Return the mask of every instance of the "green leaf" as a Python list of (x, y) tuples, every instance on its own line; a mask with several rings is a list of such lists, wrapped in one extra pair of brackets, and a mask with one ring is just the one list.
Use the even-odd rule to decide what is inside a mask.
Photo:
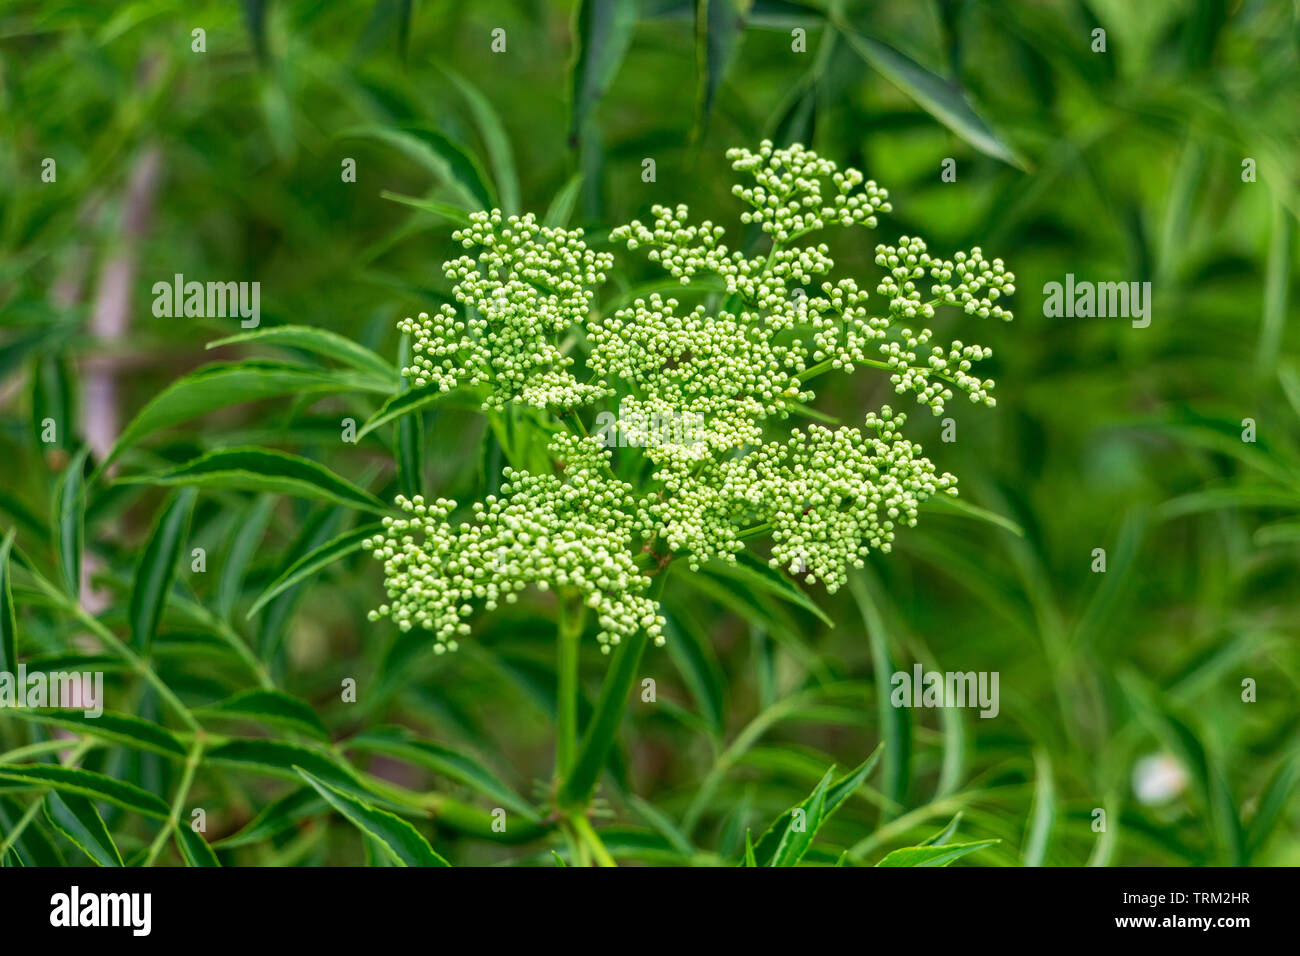
[(216, 610), (220, 618), (228, 621), (239, 598), (246, 570), (264, 534), (274, 508), (276, 498), (272, 495), (262, 495), (252, 502), (245, 513), (240, 516), (231, 542), (222, 565), (217, 590)]
[(118, 479), (119, 484), (179, 485), (272, 492), (325, 501), (356, 509), (378, 512), (387, 510), (381, 501), (317, 463), (298, 456), (258, 447), (240, 447), (210, 452), (183, 465), (157, 474)]
[(473, 757), (444, 746), (420, 739), (404, 728), (382, 728), (359, 735), (347, 741), (346, 748), (379, 753), (425, 768), (466, 785), (530, 820), (536, 822), (539, 818), (531, 806), (504, 783), (493, 771)]
[(175, 494), (159, 516), (136, 569), (129, 601), (129, 617), (133, 646), (147, 653), (158, 628), (175, 574), (177, 562), (188, 533), (193, 504), (197, 494), (194, 488), (186, 488)]
[(499, 205), (478, 159), (464, 147), (436, 130), (424, 129), (396, 129), (384, 127), (366, 127), (345, 132), (344, 138), (371, 139), (393, 146), (421, 165), (447, 187), (460, 205), (467, 211), (489, 210)]
[[(788, 847), (783, 858), (789, 860), (794, 852), (799, 851), (793, 862), (787, 862), (779, 865), (793, 865), (807, 850), (821, 825), (861, 786), (874, 770), (880, 758), (882, 748), (878, 748), (862, 764), (831, 785), (829, 781), (834, 768), (830, 769), (811, 795), (799, 804), (786, 811), (771, 824), (754, 847), (754, 857), (762, 865), (773, 866), (778, 858), (778, 853), (783, 843)], [(795, 810), (802, 810), (808, 840), (800, 844), (786, 838), (796, 819)], [(811, 812), (821, 790), (820, 807), (816, 814)]]
[(48, 821), (99, 866), (124, 867), (123, 860), (102, 818), (93, 803), (85, 797), (72, 793), (50, 792), (44, 801), (43, 810)]
[(697, 135), (707, 130), (716, 96), (744, 35), (745, 15), (753, 0), (696, 0), (696, 51), (698, 86), (698, 114)]
[(246, 770), (264, 775), (296, 780), (298, 768), (309, 768), (313, 774), (349, 789), (363, 792), (350, 769), (341, 765), (331, 757), (302, 745), (263, 739), (234, 739), (209, 750), (205, 753), (205, 763)]
[(245, 615), (249, 620), (265, 605), (285, 590), (296, 585), (336, 561), (361, 549), (363, 542), (383, 529), (380, 524), (370, 524), (344, 533), (309, 552), (291, 564), (265, 589)]
[(831, 783), (834, 768), (832, 766), (824, 775), (808, 799), (803, 804), (791, 810), (791, 819), (782, 832), (768, 867), (795, 867), (807, 852), (824, 817), (827, 791)]
[(1283, 811), (1287, 809), (1288, 799), (1300, 773), (1300, 758), (1293, 754), (1281, 762), (1265, 785), (1256, 803), (1256, 809), (1248, 827), (1246, 839), (1247, 852), (1251, 857), (1261, 848), (1271, 832), (1283, 817)]
[(260, 689), (255, 689), (239, 693), (212, 706), (195, 710), (196, 715), (255, 721), (265, 725), (282, 727), (324, 740), (328, 739), (327, 731), (315, 710), (306, 703), (280, 691)]
[(444, 391), (436, 384), (420, 386), (393, 396), (358, 430), (357, 437), (358, 441), (367, 434), (377, 428), (401, 418), (434, 403), (449, 404), (455, 407), (478, 409), (481, 405), (482, 393), (471, 389), (460, 389), (453, 391)]
[(583, 805), (592, 792), (616, 737), (648, 639), (645, 629), (639, 629), (631, 636), (623, 639), (615, 650), (591, 718), (583, 737), (574, 764), (558, 790), (557, 799), (562, 807)]
[(53, 523), (56, 537), (58, 564), (64, 589), (73, 599), (79, 599), (81, 591), (81, 577), (84, 540), (85, 485), (83, 471), (89, 448), (83, 447), (72, 459), (63, 472), (55, 488), (53, 514)]
[(250, 401), (293, 395), (298, 396), (355, 389), (373, 391), (379, 389), (372, 377), (357, 376), (353, 373), (317, 369), (275, 361), (249, 359), (233, 363), (212, 363), (172, 383), (142, 409), (133, 421), (125, 428), (105, 460), (105, 465), (120, 455), (124, 450), (150, 434), (225, 407)]
[(1024, 865), (1032, 867), (1042, 866), (1045, 861), (1052, 828), (1055, 822), (1057, 801), (1051, 760), (1046, 751), (1038, 750), (1035, 754), (1035, 785), (1034, 796), (1023, 853)]
[(470, 216), (459, 207), (450, 203), (429, 199), (423, 199), (383, 190), (380, 194), (381, 198), (414, 208), (423, 212), (427, 212), (449, 220), (460, 225), (469, 225), (471, 221)]
[(232, 848), (268, 840), (296, 824), (299, 820), (325, 811), (328, 806), (315, 790), (309, 787), (302, 787), (267, 805), (246, 825), (237, 832), (217, 842), (216, 846), (220, 848)]
[(375, 843), (395, 864), (405, 866), (445, 867), (449, 865), (411, 824), (392, 814), (369, 805), (337, 789), (300, 768), (296, 768), (301, 777), (342, 815)]
[(155, 723), (127, 713), (105, 711), (95, 717), (78, 710), (46, 708), (16, 708), (12, 712), (15, 717), (46, 725), (61, 727), (76, 733), (135, 748), (175, 757), (184, 757), (186, 750), (170, 731)]
[(632, 36), (637, 14), (635, 0), (581, 0), (576, 11), (574, 27), (575, 45), (575, 58), (572, 70), (572, 105), (570, 129), (571, 143), (575, 144), (585, 128), (592, 112), (617, 73)]
[(227, 337), (207, 344), (206, 349), (251, 342), (301, 349), (338, 361), (370, 376), (389, 388), (397, 383), (397, 370), (376, 353), (335, 332), (320, 328), (298, 325), (286, 325), (259, 329)]
[(963, 91), (883, 42), (855, 31), (841, 18), (835, 17), (836, 26), (863, 60), (918, 103), (924, 109), (963, 139), (985, 154), (1021, 169), (1026, 168), (1022, 160), (1003, 142), (971, 107)]
[(442, 70), (456, 87), (468, 105), (486, 150), (500, 198), (503, 211), (509, 216), (520, 213), (519, 184), (511, 142), (498, 113), (486, 96), (465, 78), (448, 67), (440, 64)]
[(920, 846), (942, 846), (947, 844), (955, 834), (963, 816), (963, 812), (959, 811), (954, 816), (950, 822), (940, 831), (934, 834), (921, 842)]
[(113, 804), (143, 815), (163, 819), (168, 816), (169, 809), (162, 800), (132, 784), (117, 780), (99, 773), (77, 768), (40, 764), (22, 764), (18, 765), (0, 765), (0, 780), (9, 780), (53, 789), (61, 793), (70, 793)]
[(892, 675), (897, 672), (883, 619), (862, 571), (855, 571), (849, 575), (850, 591), (858, 607), (870, 643), (878, 720), (885, 749), (882, 791), (892, 804), (881, 815), (886, 818), (893, 816), (896, 809), (905, 806), (911, 783), (913, 730), (910, 710), (892, 706)]
[(220, 863), (213, 850), (202, 836), (190, 827), (183, 824), (175, 828), (175, 838), (180, 851), (188, 866), (193, 867), (220, 867)]
[(10, 556), (16, 535), (16, 530), (10, 530), (0, 545), (0, 672), (17, 673), (17, 645), (16, 614), (12, 595), (10, 561)]
[(928, 499), (920, 505), (923, 510), (929, 510), (961, 516), (995, 525), (1004, 529), (1021, 538), (1026, 534), (1021, 526), (1007, 517), (971, 504), (960, 498), (955, 498), (945, 493)]
[(700, 712), (716, 738), (720, 739), (725, 729), (726, 712), (725, 707), (726, 682), (706, 634), (686, 613), (670, 613), (661, 607), (665, 622), (666, 649), (695, 700)]
[(877, 867), (943, 867), (966, 855), (995, 844), (1000, 841), (992, 839), (960, 844), (933, 845), (906, 847), (892, 851), (876, 864)]
[(834, 627), (834, 621), (796, 584), (777, 571), (747, 552), (741, 552), (735, 565), (717, 559), (706, 564), (703, 570), (714, 576), (740, 582), (759, 591), (770, 594), (784, 601), (795, 605), (812, 614), (829, 627)]
[(544, 225), (554, 228), (567, 226), (571, 218), (583, 185), (583, 174), (579, 172), (570, 177), (557, 193), (546, 211), (543, 221)]

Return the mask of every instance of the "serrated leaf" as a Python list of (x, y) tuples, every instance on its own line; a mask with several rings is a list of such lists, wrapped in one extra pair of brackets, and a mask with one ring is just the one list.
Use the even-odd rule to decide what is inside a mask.
[(381, 501), (316, 462), (295, 455), (263, 448), (247, 446), (210, 452), (183, 465), (160, 473), (118, 479), (119, 484), (181, 485), (270, 492), (326, 501), (347, 507), (381, 513), (387, 509)]
[(144, 407), (123, 431), (103, 464), (111, 462), (129, 447), (150, 434), (231, 405), (289, 395), (301, 396), (325, 392), (338, 392), (350, 389), (372, 391), (385, 389), (368, 376), (359, 376), (352, 372), (315, 369), (281, 362), (249, 359), (240, 362), (209, 364), (172, 383)]
[(534, 822), (539, 817), (530, 805), (512, 790), (488, 767), (472, 756), (430, 741), (422, 740), (403, 728), (382, 728), (359, 735), (347, 741), (347, 748), (380, 753), (428, 769), (466, 785)]
[(367, 434), (379, 427), (394, 421), (434, 403), (447, 404), (453, 407), (479, 409), (482, 402), (482, 392), (471, 389), (444, 391), (436, 384), (420, 386), (393, 396), (363, 424), (357, 434), (358, 441)]
[(397, 373), (395, 367), (373, 351), (335, 332), (315, 327), (298, 325), (286, 325), (263, 328), (223, 338), (207, 344), (207, 349), (251, 342), (300, 349), (338, 361), (375, 378), (378, 382), (388, 386), (396, 385)]
[(250, 619), (265, 605), (285, 590), (292, 587), (336, 561), (361, 549), (362, 543), (383, 529), (380, 524), (370, 524), (344, 533), (309, 552), (290, 564), (261, 594), (246, 614), (246, 618)]
[(299, 775), (342, 815), (368, 837), (375, 842), (395, 864), (405, 866), (448, 867), (449, 863), (432, 849), (430, 844), (410, 823), (386, 811), (375, 808), (315, 777), (301, 768), (296, 768)]
[(205, 751), (205, 763), (236, 768), (285, 779), (297, 780), (297, 768), (308, 769), (317, 776), (350, 789), (361, 790), (350, 770), (319, 751), (298, 744), (261, 739), (235, 739)]
[(48, 821), (99, 866), (120, 867), (125, 864), (102, 818), (91, 800), (77, 794), (52, 792), (45, 798), (43, 810)]
[(795, 867), (807, 852), (824, 817), (827, 794), (833, 775), (833, 766), (824, 775), (811, 795), (804, 803), (791, 811), (791, 818), (781, 834), (768, 866), (773, 867)]
[(954, 861), (1000, 841), (991, 839), (960, 844), (933, 845), (906, 847), (892, 851), (876, 864), (877, 867), (940, 867), (948, 865)]
[(129, 619), (133, 646), (138, 650), (148, 651), (158, 627), (175, 574), (177, 562), (188, 532), (191, 513), (197, 491), (186, 487), (174, 495), (159, 516), (136, 569), (129, 600)]
[(325, 811), (328, 805), (313, 788), (304, 786), (267, 805), (246, 825), (237, 832), (217, 842), (217, 848), (232, 848), (268, 840), (295, 825), (298, 821)]
[(236, 719), (250, 720), (270, 726), (279, 726), (322, 739), (328, 739), (328, 734), (316, 711), (303, 701), (279, 691), (256, 689), (237, 694), (212, 706), (196, 710), (196, 714)]
[(770, 865), (776, 857), (777, 850), (788, 828), (793, 821), (795, 808), (804, 810), (809, 829), (815, 832), (861, 785), (873, 771), (880, 758), (881, 748), (877, 748), (862, 764), (827, 788), (820, 819), (814, 820), (808, 812), (816, 791), (797, 806), (788, 810), (772, 823), (754, 847), (755, 856), (761, 865)]
[(182, 824), (174, 829), (175, 838), (181, 853), (189, 867), (220, 867), (220, 863), (215, 853), (206, 841), (200, 834), (193, 831), (191, 827)]
[(15, 717), (47, 725), (62, 727), (76, 733), (165, 755), (184, 757), (186, 750), (170, 731), (155, 723), (130, 714), (108, 711), (92, 716), (77, 710), (45, 708), (39, 709), (17, 708), (11, 712)]
[(0, 765), (0, 780), (10, 780), (88, 797), (94, 800), (110, 803), (143, 815), (164, 819), (168, 816), (168, 807), (162, 800), (132, 784), (113, 779), (103, 774), (78, 768), (39, 764)]

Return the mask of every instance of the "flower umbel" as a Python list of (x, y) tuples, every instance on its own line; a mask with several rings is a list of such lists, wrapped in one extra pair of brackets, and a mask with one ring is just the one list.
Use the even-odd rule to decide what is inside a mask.
[[(802, 581), (837, 590), (871, 550), (889, 551), (899, 528), (916, 525), (920, 503), (937, 494), (957, 495), (955, 476), (941, 473), (901, 431), (907, 417), (887, 406), (866, 415), (862, 428), (781, 425), (816, 399), (808, 383), (822, 373), (866, 367), (888, 371), (895, 390), (940, 415), (957, 392), (991, 407), (993, 382), (973, 373), (992, 350), (957, 340), (941, 346), (928, 326), (944, 306), (976, 318), (1012, 319), (999, 300), (1014, 293), (1014, 277), (999, 260), (986, 260), (979, 248), (940, 260), (915, 236), (875, 246), (882, 309), (869, 308), (869, 294), (854, 278), (833, 278), (829, 246), (800, 240), (829, 226), (874, 228), (890, 207), (887, 190), (797, 144), (781, 150), (764, 141), (757, 151), (730, 150), (733, 168), (753, 180), (732, 190), (749, 208), (739, 218), (768, 236), (768, 247), (753, 257), (727, 246), (723, 227), (708, 221), (692, 225), (686, 205), (653, 207), (650, 225), (636, 220), (609, 233), (665, 270), (682, 288), (673, 296), (650, 295), (601, 316), (592, 305), (614, 257), (588, 248), (581, 231), (543, 227), (532, 217), (478, 212), (454, 238), (475, 252), (444, 265), (460, 307), (400, 323), (413, 339), (413, 363), (402, 372), (417, 386), (486, 386), (485, 412), (499, 423), (529, 408), (529, 425), (549, 429), (549, 468), (505, 467), (501, 494), (472, 505), (472, 519), (453, 525), (454, 500), (397, 499), (406, 517), (385, 519), (385, 531), (366, 543), (384, 563), (389, 601), (371, 614), (432, 631), (437, 651), (456, 648), (477, 605), (490, 611), (530, 585), (578, 596), (596, 615), (598, 641), (605, 652), (642, 628), (659, 643), (664, 622), (648, 590), (651, 577), (680, 557), (695, 571), (712, 561), (731, 563), (753, 542), (768, 538), (768, 564)], [(606, 402), (618, 407), (637, 449), (615, 455), (580, 422), (579, 410)], [(688, 443), (632, 423), (688, 417), (695, 427)], [(587, 344), (585, 380), (574, 375), (575, 359), (556, 344), (576, 331)]]

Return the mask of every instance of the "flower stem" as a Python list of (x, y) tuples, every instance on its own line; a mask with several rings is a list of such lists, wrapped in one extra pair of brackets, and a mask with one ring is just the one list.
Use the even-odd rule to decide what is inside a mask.
[[(578, 738), (577, 711), (580, 640), (583, 626), (584, 605), (561, 592), (557, 595), (558, 621), (557, 660), (557, 712), (556, 779), (563, 779), (573, 764)], [(576, 607), (570, 607), (570, 600)]]

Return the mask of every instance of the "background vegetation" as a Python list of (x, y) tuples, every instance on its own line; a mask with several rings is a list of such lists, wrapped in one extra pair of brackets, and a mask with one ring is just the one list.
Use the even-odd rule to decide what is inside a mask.
[[(503, 457), (475, 411), (440, 406), (342, 443), (340, 418), (369, 419), (390, 386), (288, 343), (207, 344), (240, 331), (236, 321), (154, 317), (151, 285), (172, 278), (261, 282), (262, 327), (294, 323), (336, 332), (395, 361), (398, 318), (442, 303), (456, 210), (490, 203), (584, 225), (599, 247), (608, 228), (667, 202), (737, 228), (726, 147), (798, 140), (888, 186), (895, 206), (878, 239), (921, 233), (941, 255), (978, 244), (1018, 273), (1014, 323), (980, 329), (994, 351), (997, 409), (952, 405), (958, 440), (941, 443), (938, 422), (916, 413), (907, 427), (941, 469), (960, 475), (964, 500), (1005, 518), (1000, 524), (934, 511), (841, 594), (810, 593), (821, 615), (753, 583), (685, 575), (669, 583), (670, 643), (645, 655), (638, 675), (656, 680), (657, 702), (634, 697), (597, 800), (596, 830), (618, 862), (730, 862), (837, 764), (841, 774), (886, 742), (878, 768), (821, 830), (803, 861), (870, 863), (960, 821), (946, 842), (993, 841), (962, 864), (1300, 864), (1300, 817), (1293, 796), (1300, 714), (1300, 356), (1293, 291), (1300, 132), (1300, 10), (1286, 0), (943, 0), (902, 3), (459, 2), (213, 3), (11, 0), (0, 4), (0, 524), (14, 532), (6, 564), (17, 636), (4, 652), (34, 669), (105, 669), (111, 716), (95, 722), (15, 711), (0, 715), (0, 857), (7, 863), (215, 860), (184, 826), (195, 806), (206, 810), (206, 840), (222, 864), (385, 862), (384, 844), (349, 825), (349, 792), (402, 815), (452, 863), (543, 863), (580, 856), (547, 821), (555, 711), (553, 610), (544, 594), (476, 621), (475, 637), (449, 656), (364, 616), (382, 597), (382, 569), (361, 551), (313, 571), (248, 611), (302, 556), (370, 519), (334, 502), (222, 487), (193, 493), (128, 481), (220, 448), (256, 444), (308, 457), (386, 501), (404, 487), (471, 501), (493, 489)], [(293, 387), (267, 398), (253, 378), (222, 380), (226, 408), (139, 434), (109, 471), (94, 474), (123, 428), (172, 382), (211, 360), (288, 363)], [(1000, 673), (1001, 715), (888, 707), (888, 674), (913, 665)], [(1043, 317), (1042, 286), (1070, 274), (1094, 281), (1151, 281), (1153, 322)], [(851, 420), (890, 398), (883, 374), (825, 377), (820, 407)], [(653, 276), (637, 258), (621, 255), (601, 308)], [(845, 275), (875, 276), (864, 238), (835, 251)], [(1173, 784), (1147, 803), (1133, 787), (1156, 754)], [(607, 665), (584, 641), (582, 689), (593, 702)], [(105, 847), (86, 796), (97, 801), (117, 851)], [(56, 444), (41, 442), (44, 419), (59, 423)], [(807, 52), (792, 52), (792, 29), (806, 30)], [(506, 833), (491, 830), (495, 807), (507, 809)], [(294, 765), (340, 788), (308, 786)], [(109, 792), (104, 776), (140, 789)]]

